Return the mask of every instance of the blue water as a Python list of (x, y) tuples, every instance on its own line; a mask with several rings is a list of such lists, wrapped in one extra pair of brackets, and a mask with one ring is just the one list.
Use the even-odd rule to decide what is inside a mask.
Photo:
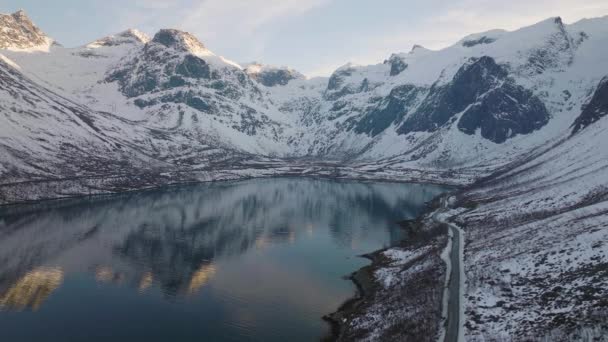
[(404, 237), (396, 221), (415, 217), (422, 211), (425, 202), (446, 190), (438, 186), (280, 178), (182, 187), (88, 200), (79, 200), (0, 209), (0, 341), (306, 341), (317, 340), (328, 333), (329, 328), (321, 318), (354, 294), (354, 285), (343, 277), (369, 262), (356, 256), (393, 244)]

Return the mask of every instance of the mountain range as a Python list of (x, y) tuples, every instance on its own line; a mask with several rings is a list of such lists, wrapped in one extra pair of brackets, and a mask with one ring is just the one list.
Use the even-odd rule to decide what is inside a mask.
[(449, 171), (448, 183), (465, 184), (490, 173), (550, 141), (578, 131), (600, 118), (607, 104), (598, 98), (584, 111), (596, 92), (600, 98), (602, 81), (608, 74), (605, 60), (608, 18), (588, 19), (567, 26), (557, 17), (511, 32), (497, 30), (471, 35), (444, 50), (432, 51), (416, 45), (409, 53), (392, 54), (385, 62), (368, 66), (344, 65), (327, 78), (308, 78), (293, 69), (253, 63), (242, 66), (215, 54), (189, 33), (171, 29), (161, 30), (152, 37), (132, 29), (74, 48), (64, 48), (35, 26), (23, 11), (0, 17), (2, 57), (2, 95), (4, 108), (2, 140), (3, 176), (4, 183), (113, 174), (119, 159), (124, 172), (194, 172), (224, 160), (268, 160), (320, 162), (331, 161), (382, 176), (391, 170)]
[(35, 26), (23, 11), (0, 17), (2, 57), (3, 100), (2, 169), (4, 183), (48, 179), (110, 175), (119, 172), (194, 172), (224, 160), (229, 163), (221, 168), (229, 170), (234, 159), (257, 162), (270, 159), (290, 164), (304, 160), (310, 164), (329, 161), (363, 170), (382, 178), (393, 170), (448, 171), (447, 183), (466, 184), (519, 158), (528, 151), (577, 131), (598, 120), (606, 106), (601, 97), (602, 79), (608, 75), (605, 61), (608, 18), (588, 19), (567, 26), (557, 17), (511, 32), (496, 30), (470, 35), (450, 47), (435, 52), (416, 45), (409, 53), (392, 54), (385, 62), (370, 66), (344, 65), (327, 78), (308, 78), (289, 67), (276, 67), (255, 63), (240, 65), (213, 53), (191, 33), (165, 28), (151, 37), (132, 29), (74, 48), (64, 48)]

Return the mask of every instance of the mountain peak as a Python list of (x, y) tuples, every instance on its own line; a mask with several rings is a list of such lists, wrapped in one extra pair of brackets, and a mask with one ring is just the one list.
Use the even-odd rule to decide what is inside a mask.
[(195, 53), (206, 49), (204, 45), (193, 35), (187, 32), (175, 29), (161, 29), (154, 37), (151, 42), (157, 43), (169, 48), (172, 48), (178, 51)]
[(118, 36), (125, 37), (131, 37), (136, 39), (143, 43), (147, 43), (150, 39), (150, 37), (146, 34), (136, 29), (131, 28), (124, 31), (118, 34)]
[(21, 50), (47, 50), (53, 44), (53, 40), (50, 38), (35, 25), (22, 9), (12, 14), (0, 14), (0, 49)]
[(287, 85), (291, 80), (298, 79), (305, 79), (306, 77), (299, 72), (291, 68), (284, 66), (279, 67), (270, 65), (266, 65), (258, 62), (254, 62), (243, 65), (245, 72), (252, 78), (265, 86), (270, 87), (278, 85)]
[(555, 17), (554, 20), (554, 22), (559, 25), (563, 25), (563, 21), (561, 17), (557, 16), (559, 17)]
[(145, 44), (151, 40), (145, 33), (135, 29), (129, 29), (119, 33), (102, 38), (91, 43), (85, 47), (91, 48), (108, 47), (112, 46), (129, 45), (141, 45)]
[(565, 25), (561, 17), (557, 16), (558, 17), (550, 17), (527, 27), (524, 27), (518, 30), (525, 30), (529, 28), (533, 28), (542, 29), (553, 31), (556, 27), (557, 28), (561, 30), (564, 29)]
[(18, 20), (30, 20), (26, 13), (23, 9), (21, 9), (12, 14), (13, 17)]
[(409, 54), (413, 54), (421, 52), (427, 52), (432, 51), (426, 48), (421, 45), (415, 44), (410, 51)]

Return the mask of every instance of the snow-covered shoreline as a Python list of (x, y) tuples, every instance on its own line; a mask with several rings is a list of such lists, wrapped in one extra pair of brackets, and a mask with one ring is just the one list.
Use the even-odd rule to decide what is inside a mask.
[[(494, 174), (449, 195), (450, 208), (440, 209), (440, 202), (409, 226), (420, 232), (436, 229), (442, 225), (433, 219), (439, 214), (442, 222), (454, 222), (461, 230), (461, 312), (462, 318), (459, 340), (480, 341), (499, 339), (522, 341), (602, 341), (608, 334), (606, 327), (608, 275), (608, 225), (608, 192), (604, 184), (608, 176), (607, 152), (603, 145), (587, 143), (605, 135), (608, 126), (605, 120), (587, 129), (586, 135), (577, 135), (541, 150)], [(424, 263), (407, 263), (413, 247), (405, 243), (382, 252), (386, 261), (374, 263), (369, 271), (376, 276), (377, 287), (361, 310), (343, 325), (344, 330), (364, 335), (358, 340), (403, 340), (390, 334), (392, 325), (409, 326), (418, 318), (394, 308), (395, 301), (412, 311), (429, 308), (429, 303), (411, 308), (412, 292), (405, 292), (402, 297), (394, 298), (394, 289), (408, 289), (416, 285), (417, 279), (425, 273)], [(444, 240), (426, 260), (436, 260), (436, 267), (444, 268), (434, 280), (438, 293), (443, 293), (446, 276), (445, 263), (440, 256), (448, 243), (448, 232), (446, 224), (440, 235)], [(440, 294), (434, 300), (436, 321), (426, 322), (426, 331), (434, 331), (432, 335), (416, 336), (421, 341), (434, 341), (441, 337), (442, 313), (446, 298)]]
[(450, 179), (441, 179), (436, 173), (415, 170), (398, 176), (399, 171), (378, 173), (361, 171), (348, 167), (308, 164), (304, 165), (298, 164), (257, 164), (253, 167), (235, 169), (199, 171), (194, 170), (157, 173), (135, 173), (131, 175), (79, 177), (68, 179), (45, 179), (4, 184), (0, 184), (0, 205), (12, 205), (58, 199), (75, 198), (84, 196), (107, 195), (188, 184), (241, 180), (256, 178), (281, 177), (299, 177), (326, 178), (338, 180), (347, 180), (433, 184), (451, 186), (461, 186), (470, 182), (467, 175), (460, 177), (456, 176)]

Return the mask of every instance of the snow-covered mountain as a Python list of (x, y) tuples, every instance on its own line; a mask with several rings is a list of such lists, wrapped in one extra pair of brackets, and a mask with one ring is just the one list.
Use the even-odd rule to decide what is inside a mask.
[(250, 77), (267, 87), (279, 86), (286, 86), (291, 80), (300, 79), (306, 79), (306, 77), (298, 71), (288, 67), (279, 67), (261, 64), (257, 62), (249, 63), (244, 65), (244, 70)]
[(514, 32), (492, 31), (466, 37), (451, 47), (438, 51), (415, 47), (410, 53), (393, 55), (384, 63), (371, 66), (346, 65), (334, 72), (324, 88), (319, 89), (315, 96), (295, 99), (288, 96), (281, 106), (301, 115), (302, 125), (322, 126), (308, 131), (319, 132), (305, 146), (314, 153), (340, 154), (347, 149), (363, 158), (380, 159), (397, 156), (403, 161), (412, 161), (416, 164), (440, 163), (446, 167), (470, 166), (494, 157), (503, 158), (519, 147), (530, 147), (564, 132), (578, 114), (588, 95), (608, 72), (601, 50), (607, 39), (605, 27), (608, 18), (586, 20), (567, 26), (558, 18), (552, 18)]
[[(81, 105), (36, 84), (21, 74), (14, 63), (2, 56), (0, 60), (0, 108), (2, 115), (0, 150), (2, 178), (3, 182), (35, 180), (43, 178), (53, 178), (70, 177), (87, 174), (110, 173), (120, 169), (120, 159), (128, 163), (123, 166), (129, 170), (140, 158), (130, 150), (123, 150), (121, 142), (111, 136), (119, 131), (115, 121), (102, 116)], [(121, 132), (129, 134), (134, 132)]]
[(248, 152), (271, 153), (276, 147), (276, 143), (281, 137), (281, 130), (287, 123), (281, 113), (274, 109), (255, 82), (243, 71), (239, 65), (213, 53), (189, 33), (175, 30), (160, 30), (152, 40), (141, 47), (133, 50), (116, 64), (110, 67), (103, 82), (117, 85), (124, 99), (135, 105), (140, 111), (145, 120), (159, 127), (173, 128), (186, 131), (199, 131), (209, 134), (217, 134), (218, 140)]
[(126, 45), (137, 45), (144, 44), (150, 41), (150, 37), (149, 37), (144, 33), (138, 30), (134, 29), (129, 29), (115, 35), (111, 35), (100, 39), (90, 43), (85, 46), (90, 49), (94, 49), (102, 47), (108, 47)]
[[(141, 137), (130, 142), (140, 148), (156, 151), (152, 155), (178, 168), (207, 165), (209, 158), (200, 158), (199, 151), (214, 150), (213, 156), (232, 155), (322, 162), (332, 160), (382, 178), (412, 170), (430, 173), (440, 170), (451, 183), (469, 183), (523, 157), (528, 152), (548, 142), (567, 136), (604, 116), (600, 109), (605, 95), (592, 96), (608, 72), (605, 56), (608, 51), (608, 17), (584, 20), (567, 26), (560, 18), (552, 18), (512, 32), (496, 30), (470, 35), (444, 50), (433, 51), (417, 45), (408, 53), (395, 53), (382, 63), (368, 66), (346, 65), (338, 69), (328, 78), (307, 78), (293, 69), (253, 63), (242, 66), (215, 54), (190, 33), (169, 29), (161, 30), (151, 38), (136, 30), (128, 30), (72, 49), (50, 44), (46, 50), (19, 52), (12, 47), (1, 51), (28, 81), (87, 109), (93, 117), (105, 117), (129, 132), (136, 126)], [(18, 18), (28, 18), (20, 11), (4, 21), (7, 28)], [(53, 41), (27, 20), (29, 29), (47, 41)], [(40, 44), (34, 36), (20, 46)], [(23, 146), (41, 144), (35, 140)], [(120, 139), (130, 139), (126, 132)], [(14, 93), (12, 100), (19, 101)]]
[(55, 42), (37, 27), (26, 14), (22, 9), (12, 14), (0, 14), (0, 49), (5, 49), (25, 51), (48, 50)]

